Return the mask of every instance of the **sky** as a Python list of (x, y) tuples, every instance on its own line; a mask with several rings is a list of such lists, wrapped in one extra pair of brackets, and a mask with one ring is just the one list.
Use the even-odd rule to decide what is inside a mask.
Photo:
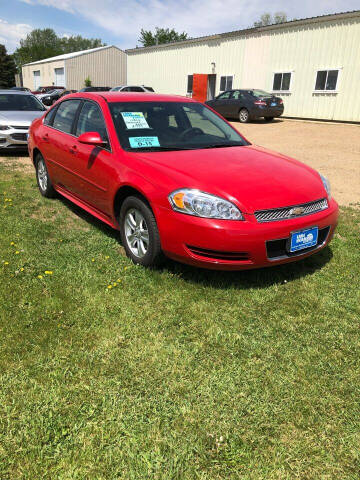
[(173, 28), (180, 32), (184, 31), (193, 37), (225, 32), (249, 27), (265, 12), (274, 13), (280, 11), (285, 12), (289, 19), (310, 17), (360, 9), (360, 0), (209, 0), (0, 0), (0, 44), (4, 44), (11, 54), (19, 45), (19, 41), (35, 28), (53, 28), (59, 36), (79, 34), (89, 38), (100, 38), (108, 45), (113, 44), (123, 49), (132, 48), (140, 44), (138, 40), (141, 28), (152, 30), (156, 27)]

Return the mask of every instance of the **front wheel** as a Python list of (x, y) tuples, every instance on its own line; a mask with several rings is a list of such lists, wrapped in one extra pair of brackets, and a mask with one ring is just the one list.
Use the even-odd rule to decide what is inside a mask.
[(163, 259), (159, 234), (155, 218), (149, 206), (141, 199), (134, 196), (129, 196), (123, 203), (120, 213), (120, 231), (121, 239), (127, 255), (134, 263), (149, 267), (159, 265)]
[(249, 121), (249, 113), (247, 109), (246, 108), (242, 108), (239, 113), (239, 119), (241, 123), (248, 123)]
[(43, 156), (39, 153), (36, 158), (36, 175), (38, 187), (40, 192), (42, 196), (49, 198), (53, 198), (56, 196), (56, 192), (52, 184), (45, 162)]

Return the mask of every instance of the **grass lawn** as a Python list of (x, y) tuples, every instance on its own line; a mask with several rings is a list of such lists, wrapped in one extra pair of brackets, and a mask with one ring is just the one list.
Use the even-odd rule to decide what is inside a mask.
[(338, 231), (330, 247), (304, 261), (286, 266), (242, 273), (218, 273), (194, 269), (170, 262), (161, 270), (153, 271), (131, 265), (117, 239), (117, 234), (64, 200), (45, 200), (38, 194), (34, 174), (0, 165), (1, 224), (0, 235), (0, 479), (180, 479), (317, 479), (359, 479), (360, 465), (360, 301), (359, 294), (360, 260), (359, 242), (360, 210), (343, 208)]

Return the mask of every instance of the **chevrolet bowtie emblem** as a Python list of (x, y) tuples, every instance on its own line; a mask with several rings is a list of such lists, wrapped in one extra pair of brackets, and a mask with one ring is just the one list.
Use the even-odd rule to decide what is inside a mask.
[(294, 207), (296, 208), (292, 208), (289, 213), (290, 216), (298, 216), (304, 213), (305, 210), (304, 207)]

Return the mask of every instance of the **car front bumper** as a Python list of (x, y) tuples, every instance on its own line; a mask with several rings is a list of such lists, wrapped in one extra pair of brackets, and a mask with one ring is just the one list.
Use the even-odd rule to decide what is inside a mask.
[[(319, 251), (329, 243), (334, 233), (338, 218), (338, 204), (332, 199), (327, 210), (306, 216), (286, 220), (263, 223), (258, 223), (253, 215), (245, 214), (245, 221), (234, 221), (206, 219), (178, 213), (166, 208), (155, 208), (155, 214), (158, 224), (163, 251), (169, 257), (178, 261), (200, 267), (221, 270), (239, 270), (264, 267), (296, 261)], [(319, 240), (317, 245), (306, 250), (300, 251), (293, 254), (288, 253), (285, 246), (292, 232), (313, 226), (319, 226)]]
[(7, 130), (0, 130), (0, 149), (27, 148), (27, 136), (29, 127), (21, 128), (12, 127)]

